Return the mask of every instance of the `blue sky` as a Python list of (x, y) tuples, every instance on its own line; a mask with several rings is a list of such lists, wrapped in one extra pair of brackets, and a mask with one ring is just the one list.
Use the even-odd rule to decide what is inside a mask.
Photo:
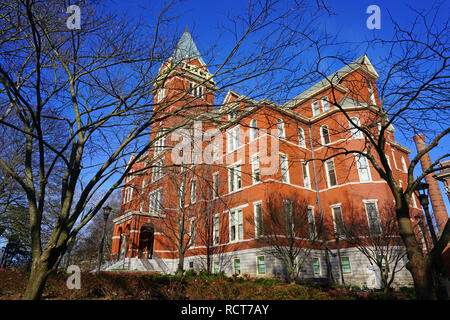
[[(390, 16), (401, 25), (410, 26), (415, 16), (414, 10), (420, 11), (430, 9), (433, 4), (443, 4), (440, 12), (439, 21), (447, 21), (449, 17), (450, 3), (443, 1), (412, 1), (398, 0), (394, 1), (364, 0), (323, 0), (333, 14), (321, 20), (321, 26), (328, 31), (338, 33), (340, 40), (350, 42), (364, 41), (376, 36), (388, 38), (393, 34), (393, 27)], [(186, 26), (188, 27), (200, 52), (203, 53), (215, 41), (222, 28), (226, 23), (226, 17), (228, 13), (244, 11), (247, 5), (247, 1), (237, 0), (222, 1), (212, 0), (192, 0), (188, 1), (182, 1), (176, 5), (176, 11), (178, 15), (177, 31), (180, 37)], [(112, 6), (116, 6), (132, 15), (136, 14), (140, 11), (128, 3), (138, 4), (157, 11), (163, 2), (153, 0), (144, 2), (137, 0), (124, 2), (115, 0), (111, 2)], [(365, 12), (370, 5), (376, 5), (380, 8), (381, 16), (381, 30), (369, 30), (366, 26), (366, 22), (370, 14)], [(430, 153), (432, 160), (449, 151), (450, 137), (447, 137), (435, 148)], [(411, 136), (405, 137), (397, 131), (395, 139), (413, 151), (411, 152), (410, 159), (416, 154), (416, 149)], [(377, 60), (382, 59), (385, 52), (372, 47), (367, 53), (377, 70)], [(355, 46), (355, 59), (364, 53), (364, 48)], [(442, 183), (440, 183), (446, 205), (449, 213), (450, 204), (444, 192)], [(416, 169), (416, 176), (420, 174), (421, 168), (419, 165)], [(226, 47), (228, 43), (224, 37), (221, 43)], [(310, 0), (309, 5), (315, 5), (316, 1)], [(281, 1), (279, 5), (284, 5), (285, 1)]]

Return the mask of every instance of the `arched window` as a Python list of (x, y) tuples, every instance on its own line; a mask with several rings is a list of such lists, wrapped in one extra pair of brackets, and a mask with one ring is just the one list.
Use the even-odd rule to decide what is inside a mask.
[(349, 121), (351, 135), (351, 139), (358, 139), (362, 138), (362, 132), (357, 128), (360, 127), (360, 122), (359, 118), (355, 117), (352, 117), (350, 123)]
[(329, 130), (327, 125), (323, 125), (321, 128), (321, 132), (322, 144), (325, 145), (329, 144), (330, 142)]
[(298, 135), (299, 143), (300, 147), (306, 148), (306, 143), (305, 139), (304, 130), (300, 127), (298, 127)]
[(250, 123), (250, 141), (252, 141), (257, 139), (258, 134), (257, 129), (258, 131), (257, 125), (257, 121), (256, 119), (252, 119)]
[(285, 138), (285, 134), (284, 121), (282, 119), (278, 118), (277, 121), (278, 137), (279, 138), (285, 139), (283, 138)]

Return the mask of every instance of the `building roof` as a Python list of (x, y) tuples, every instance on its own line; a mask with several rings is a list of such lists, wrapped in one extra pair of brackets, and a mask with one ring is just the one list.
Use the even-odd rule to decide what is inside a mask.
[(326, 87), (332, 85), (338, 85), (342, 78), (349, 73), (363, 66), (368, 71), (376, 78), (380, 77), (375, 70), (368, 57), (364, 54), (352, 62), (344, 66), (340, 69), (333, 73), (327, 77), (321, 80), (298, 95), (284, 103), (282, 106), (284, 107), (291, 108), (302, 102), (303, 100), (307, 99), (316, 93), (320, 91)]
[(202, 65), (206, 65), (199, 52), (194, 42), (189, 31), (187, 27), (177, 44), (177, 45), (172, 55), (172, 60), (176, 65), (186, 59), (191, 60), (198, 59)]

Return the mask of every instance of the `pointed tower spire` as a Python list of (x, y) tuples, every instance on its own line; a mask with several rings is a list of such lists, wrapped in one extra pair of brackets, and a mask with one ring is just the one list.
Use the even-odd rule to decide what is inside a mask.
[(198, 59), (201, 63), (205, 65), (205, 63), (202, 58), (190, 34), (187, 25), (186, 29), (180, 39), (172, 55), (173, 63), (177, 64), (185, 59), (191, 60)]

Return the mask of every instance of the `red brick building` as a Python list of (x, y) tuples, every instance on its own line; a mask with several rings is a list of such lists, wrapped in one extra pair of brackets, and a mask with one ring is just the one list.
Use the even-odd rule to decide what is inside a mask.
[[(318, 235), (311, 252), (299, 272), (304, 279), (340, 279), (341, 265), (346, 281), (360, 285), (378, 286), (377, 273), (366, 258), (345, 241), (340, 241), (339, 256), (335, 235), (352, 213), (360, 216), (371, 226), (376, 225), (386, 207), (394, 201), (387, 184), (378, 174), (367, 159), (357, 157), (353, 154), (333, 156), (339, 149), (348, 147), (364, 149), (364, 138), (332, 103), (337, 102), (358, 124), (371, 126), (374, 131), (379, 130), (376, 109), (380, 103), (375, 82), (378, 76), (367, 55), (362, 56), (280, 106), (267, 100), (255, 101), (230, 90), (222, 103), (215, 102), (214, 92), (216, 85), (187, 30), (171, 58), (160, 67), (160, 80), (156, 83), (155, 116), (161, 116), (161, 121), (152, 127), (151, 139), (157, 141), (152, 149), (131, 168), (130, 175), (124, 182), (122, 208), (123, 214), (115, 220), (111, 259), (116, 262), (111, 268), (123, 268), (175, 272), (179, 261), (180, 247), (185, 247), (184, 269), (202, 269), (209, 249), (212, 269), (230, 274), (237, 273), (260, 276), (285, 274), (285, 269), (281, 260), (267, 254), (261, 246), (258, 225), (262, 223), (268, 200), (272, 195), (302, 199), (308, 204), (308, 226), (311, 234)], [(190, 145), (205, 158), (210, 158), (208, 165), (195, 165), (184, 169), (174, 165), (174, 149), (179, 154), (180, 134), (174, 129), (189, 128), (191, 135), (203, 138)], [(390, 166), (398, 182), (405, 181), (409, 150), (394, 140), (394, 127), (389, 127), (386, 133)], [(212, 249), (202, 241), (205, 223), (209, 223), (212, 231)], [(172, 234), (182, 228), (186, 231), (181, 239), (190, 245), (181, 245), (169, 237), (173, 225)], [(397, 274), (397, 283), (411, 283), (409, 272), (404, 269)], [(411, 203), (414, 224), (416, 214), (423, 214), (415, 195)], [(208, 213), (212, 220), (201, 220)]]

